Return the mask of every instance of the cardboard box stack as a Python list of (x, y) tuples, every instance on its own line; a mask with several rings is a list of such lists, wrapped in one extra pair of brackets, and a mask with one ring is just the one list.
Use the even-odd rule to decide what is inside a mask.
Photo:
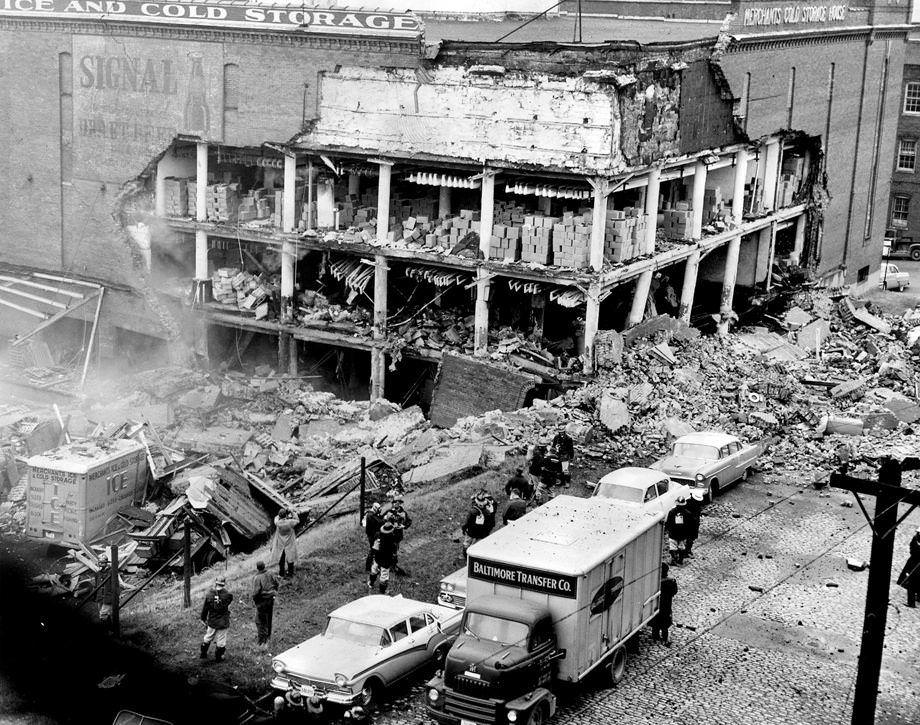
[(755, 177), (745, 184), (744, 189), (743, 213), (759, 213), (762, 209), (762, 181)]
[(684, 239), (689, 236), (691, 223), (691, 211), (689, 202), (676, 202), (673, 209), (665, 209), (659, 216), (658, 228), (661, 229), (666, 237), (672, 239)]
[(262, 188), (251, 190), (240, 198), (238, 216), (238, 220), (242, 222), (272, 218), (274, 222), (275, 213), (280, 217), (282, 203), (280, 191)]
[(554, 225), (562, 221), (560, 217), (545, 216), (541, 214), (525, 215), (521, 233), (521, 248), (520, 261), (542, 264), (550, 264), (552, 260), (552, 234)]
[(188, 199), (187, 180), (183, 178), (173, 177), (166, 177), (164, 182), (165, 211), (167, 216), (174, 217), (185, 217), (188, 213)]
[(647, 216), (636, 207), (627, 207), (622, 210), (608, 209), (605, 233), (604, 254), (605, 259), (611, 262), (620, 262), (641, 255), (644, 249), (647, 220)]
[(590, 245), (592, 229), (592, 213), (583, 211), (577, 214), (566, 211), (559, 222), (553, 224), (552, 244), (553, 254), (552, 263), (557, 266), (576, 268), (582, 268), (588, 266), (590, 261)]
[(186, 181), (187, 197), (187, 212), (190, 217), (197, 218), (197, 182), (191, 178)]
[(212, 276), (212, 294), (215, 301), (222, 304), (234, 306), (238, 309), (253, 313), (256, 319), (260, 319), (268, 315), (269, 301), (275, 291), (273, 284), (263, 281), (261, 277), (236, 268), (223, 267), (217, 269)]
[(209, 185), (207, 189), (207, 217), (210, 221), (234, 223), (238, 221), (240, 202), (240, 190), (238, 182), (231, 183), (220, 183)]
[(720, 186), (712, 189), (707, 188), (704, 192), (704, 202), (702, 220), (703, 225), (709, 224), (717, 220), (727, 218), (727, 213), (730, 209), (730, 204), (723, 199)]
[(522, 235), (522, 226), (511, 226), (503, 224), (494, 224), (489, 249), (489, 259), (512, 261), (519, 261), (521, 257)]

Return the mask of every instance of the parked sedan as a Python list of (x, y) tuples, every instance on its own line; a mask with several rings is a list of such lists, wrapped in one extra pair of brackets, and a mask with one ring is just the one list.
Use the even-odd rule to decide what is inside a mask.
[(906, 271), (900, 271), (898, 266), (889, 262), (885, 262), (881, 264), (880, 277), (880, 285), (883, 289), (903, 291), (906, 287), (910, 286), (910, 274)]
[(666, 474), (661, 471), (638, 467), (625, 467), (607, 474), (601, 478), (594, 490), (594, 496), (616, 500), (621, 503), (645, 510), (667, 514), (675, 505), (679, 497), (689, 497), (691, 488), (682, 484), (672, 482)]
[(751, 472), (751, 468), (760, 452), (760, 446), (746, 444), (736, 437), (722, 432), (708, 431), (685, 435), (675, 441), (669, 456), (652, 464), (652, 468), (667, 474), (673, 480), (704, 491), (710, 501), (720, 490), (739, 480), (746, 480)]
[(439, 583), (438, 603), (445, 607), (460, 610), (464, 609), (466, 600), (467, 582), (467, 567), (464, 566), (441, 579)]
[(310, 698), (318, 698), (322, 702), (347, 708), (358, 705), (368, 708), (375, 703), (387, 687), (441, 660), (457, 635), (462, 611), (397, 596), (370, 595), (346, 604), (329, 614), (324, 632), (276, 656), (272, 663), (274, 674), (270, 685), (282, 694), (288, 706), (303, 707)]

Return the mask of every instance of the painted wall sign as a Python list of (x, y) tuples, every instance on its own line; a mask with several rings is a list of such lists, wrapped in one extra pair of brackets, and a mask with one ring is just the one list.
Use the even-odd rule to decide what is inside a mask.
[(204, 43), (184, 43), (180, 46), (142, 39), (78, 36), (73, 42), (74, 174), (79, 178), (107, 180), (122, 179), (127, 173), (137, 173), (139, 164), (163, 151), (177, 134), (196, 136), (213, 141), (222, 141), (222, 83), (223, 59), (220, 45)]
[(354, 12), (343, 10), (302, 8), (294, 6), (274, 7), (268, 4), (251, 5), (239, 4), (171, 2), (149, 2), (137, 0), (0, 0), (0, 16), (42, 17), (78, 20), (100, 20), (194, 25), (200, 27), (230, 27), (254, 30), (259, 28), (321, 34), (380, 35), (403, 37), (416, 37), (422, 34), (422, 22), (412, 14), (384, 12)]
[(834, 4), (836, 5), (793, 5), (754, 7), (746, 8), (743, 13), (743, 26), (813, 25), (845, 21), (847, 16), (847, 5)]
[(470, 557), (468, 565), (468, 577), (500, 584), (519, 587), (525, 589), (567, 598), (576, 598), (577, 592), (577, 578), (572, 576), (532, 569), (501, 564)]

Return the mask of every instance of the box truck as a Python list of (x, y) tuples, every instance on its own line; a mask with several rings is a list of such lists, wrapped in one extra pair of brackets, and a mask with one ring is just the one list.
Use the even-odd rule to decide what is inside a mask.
[(74, 547), (92, 540), (102, 533), (109, 518), (120, 509), (133, 504), (135, 491), (141, 489), (147, 477), (147, 465), (144, 446), (131, 439), (113, 439), (68, 444), (28, 459), (27, 533), (29, 537)]
[(558, 683), (577, 683), (598, 669), (609, 683), (617, 683), (624, 675), (627, 641), (658, 613), (665, 518), (659, 513), (641, 512), (608, 499), (559, 496), (468, 548), (467, 599), (459, 636), (446, 656), (442, 673), (427, 683), (427, 711), (434, 720), (445, 725), (478, 725), (488, 723), (543, 723), (556, 712), (554, 688)]

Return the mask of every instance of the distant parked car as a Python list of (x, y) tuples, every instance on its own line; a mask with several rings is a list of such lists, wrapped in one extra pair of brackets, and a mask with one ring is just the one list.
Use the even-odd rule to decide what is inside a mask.
[(370, 595), (351, 602), (330, 613), (323, 633), (313, 637), (275, 657), (272, 662), (273, 676), (270, 686), (284, 694), (287, 706), (303, 707), (311, 697), (318, 697), (322, 702), (347, 708), (359, 705), (367, 709), (376, 703), (387, 687), (443, 659), (459, 630), (461, 611), (398, 596)]
[(897, 265), (887, 262), (883, 262), (881, 266), (880, 275), (880, 285), (884, 289), (890, 290), (895, 289), (902, 292), (906, 287), (910, 286), (910, 276), (908, 272), (904, 271), (900, 271)]
[(673, 480), (703, 491), (706, 499), (711, 501), (716, 494), (734, 482), (747, 479), (760, 450), (759, 446), (745, 443), (735, 436), (715, 431), (707, 431), (688, 434), (677, 439), (673, 445), (669, 456), (652, 464), (652, 468), (666, 473)]
[(441, 579), (439, 583), (439, 590), (437, 600), (439, 605), (459, 610), (464, 609), (466, 601), (467, 577), (467, 567), (464, 566)]
[(674, 507), (678, 498), (682, 496), (686, 498), (690, 496), (690, 488), (684, 484), (672, 482), (668, 475), (661, 471), (638, 467), (625, 467), (607, 474), (601, 478), (594, 490), (593, 495), (597, 497), (612, 499), (626, 505), (649, 511), (667, 513)]

